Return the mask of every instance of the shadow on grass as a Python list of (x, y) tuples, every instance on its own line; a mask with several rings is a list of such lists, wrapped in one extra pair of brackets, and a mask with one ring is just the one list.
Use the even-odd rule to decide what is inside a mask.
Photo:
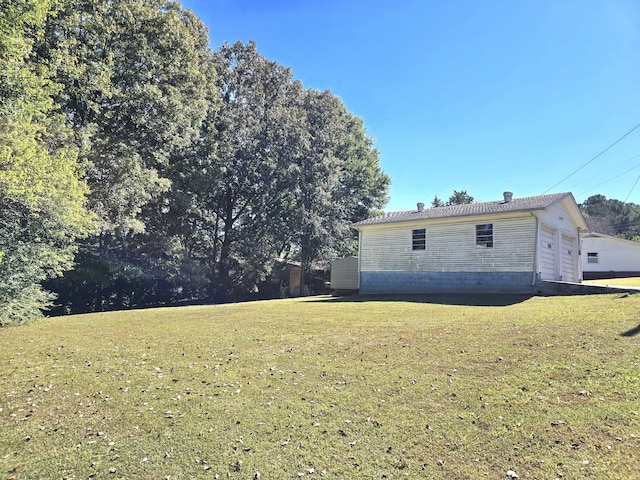
[(399, 302), (422, 303), (465, 306), (507, 306), (521, 303), (531, 298), (533, 295), (519, 294), (411, 294), (398, 294), (396, 295), (388, 294), (382, 295), (355, 295), (339, 297), (335, 297), (323, 301), (351, 303), (366, 302)]
[(638, 326), (627, 331), (622, 333), (621, 336), (629, 337), (634, 336), (638, 334), (640, 334), (640, 325), (638, 325)]

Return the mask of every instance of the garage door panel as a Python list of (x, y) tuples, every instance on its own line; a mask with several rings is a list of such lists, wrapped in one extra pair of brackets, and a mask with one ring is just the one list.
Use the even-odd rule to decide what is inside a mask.
[(540, 232), (539, 257), (541, 278), (545, 280), (556, 280), (556, 258), (554, 240), (554, 231), (547, 228), (543, 227)]
[(561, 279), (565, 281), (577, 281), (575, 252), (576, 238), (563, 233), (562, 237), (561, 260)]

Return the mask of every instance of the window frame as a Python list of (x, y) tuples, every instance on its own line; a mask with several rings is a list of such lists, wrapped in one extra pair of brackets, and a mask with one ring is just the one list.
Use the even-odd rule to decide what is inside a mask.
[(494, 248), (494, 223), (487, 223), (485, 224), (475, 224), (475, 240), (476, 248)]
[(598, 252), (587, 252), (587, 263), (590, 264), (597, 264), (599, 263), (599, 259)]
[(426, 251), (426, 231), (425, 227), (420, 229), (412, 229), (412, 251)]

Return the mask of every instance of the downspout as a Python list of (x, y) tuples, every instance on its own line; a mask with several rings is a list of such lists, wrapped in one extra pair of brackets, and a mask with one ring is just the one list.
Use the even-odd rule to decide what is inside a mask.
[(361, 263), (362, 255), (361, 251), (362, 247), (362, 232), (359, 228), (358, 231), (358, 236), (359, 234), (358, 241), (358, 273), (357, 277), (358, 277), (357, 284), (358, 292), (360, 289), (361, 267)]
[(534, 212), (530, 212), (531, 216), (536, 219), (535, 239), (534, 252), (533, 264), (532, 281), (532, 286), (536, 286), (537, 275), (536, 271), (538, 266), (539, 258), (539, 248), (540, 240), (539, 236), (540, 232), (540, 219), (536, 216)]

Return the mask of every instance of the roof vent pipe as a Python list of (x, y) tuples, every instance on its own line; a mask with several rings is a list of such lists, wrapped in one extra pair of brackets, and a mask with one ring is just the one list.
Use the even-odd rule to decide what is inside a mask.
[(508, 203), (512, 201), (513, 193), (509, 191), (507, 191), (503, 193), (504, 201), (503, 203)]
[(417, 208), (418, 212), (422, 212), (424, 209), (425, 204), (421, 202), (417, 203)]

